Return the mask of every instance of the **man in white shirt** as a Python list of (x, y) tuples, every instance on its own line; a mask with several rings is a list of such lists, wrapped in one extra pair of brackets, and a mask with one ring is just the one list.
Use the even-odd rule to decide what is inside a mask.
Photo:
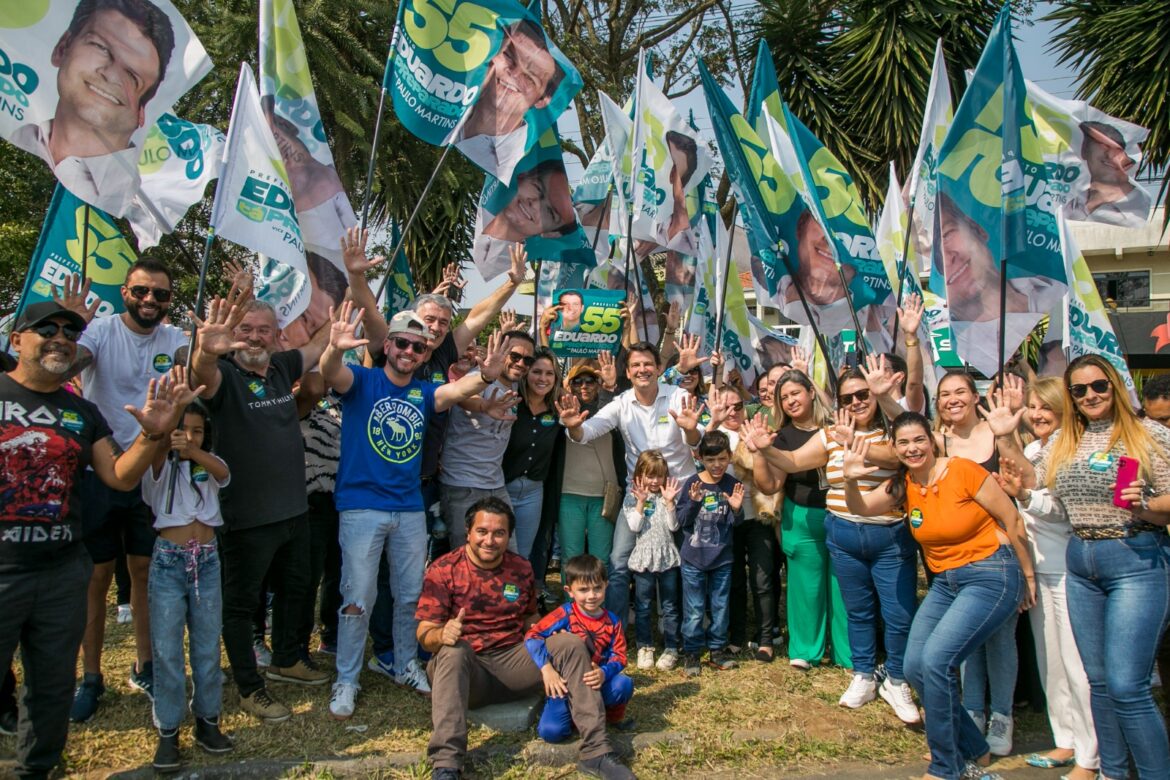
[[(121, 314), (93, 320), (97, 300), (88, 307), (83, 303), (88, 287), (81, 287), (74, 278), (65, 286), (68, 305), (90, 321), (79, 342), (73, 371), (81, 373), (84, 396), (97, 405), (112, 428), (114, 441), (125, 451), (136, 438), (140, 425), (124, 408), (126, 403), (138, 404), (147, 381), (164, 377), (176, 362), (176, 353), (187, 345), (188, 339), (181, 329), (164, 323), (172, 297), (172, 275), (167, 267), (153, 258), (141, 257), (129, 270), (121, 292), (125, 309)], [(130, 671), (130, 686), (152, 696), (153, 676), (147, 589), (149, 566), (155, 537), (150, 510), (143, 501), (138, 486), (129, 491), (116, 491), (99, 482), (91, 471), (83, 479), (85, 544), (94, 564), (88, 595), (88, 618), (82, 646), (84, 678), (76, 693), (70, 719), (81, 723), (93, 717), (104, 689), (101, 667), (105, 628), (106, 598), (119, 554), (125, 554), (131, 578), (131, 599), (137, 659)]]
[[(648, 342), (637, 342), (628, 350), (626, 375), (634, 386), (616, 397), (593, 417), (581, 410), (577, 399), (571, 394), (562, 395), (557, 404), (560, 420), (574, 442), (587, 442), (617, 428), (624, 438), (627, 474), (633, 475), (638, 456), (645, 450), (657, 449), (667, 461), (671, 476), (681, 481), (696, 473), (692, 450), (699, 442), (702, 432), (699, 427), (700, 401), (688, 391), (658, 382), (660, 363), (658, 349)], [(624, 620), (628, 614), (630, 574), (627, 565), (636, 537), (626, 523), (616, 523), (610, 555), (606, 607)], [(680, 347), (679, 371), (685, 373), (700, 364), (693, 344)]]

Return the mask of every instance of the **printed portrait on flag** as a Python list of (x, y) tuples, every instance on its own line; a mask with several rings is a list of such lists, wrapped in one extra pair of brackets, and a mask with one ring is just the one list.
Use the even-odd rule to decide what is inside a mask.
[(0, 136), (44, 160), (67, 189), (82, 200), (115, 216), (125, 215), (139, 187), (138, 159), (144, 139), (159, 117), (211, 69), (207, 54), (182, 16), (168, 0), (51, 0), (39, 3), (11, 2), (0, 13), (0, 50), (7, 65), (0, 84)]
[(1149, 194), (1131, 179), (1131, 172), (1136, 169), (1137, 162), (1127, 154), (1125, 138), (1115, 126), (1103, 122), (1087, 121), (1079, 124), (1082, 135), (1081, 153), (1089, 173), (1089, 186), (1087, 191), (1077, 196), (1067, 204), (1067, 217), (1074, 220), (1089, 220), (1106, 222), (1110, 224), (1127, 225), (1136, 220), (1141, 223), (1149, 212), (1151, 201)]

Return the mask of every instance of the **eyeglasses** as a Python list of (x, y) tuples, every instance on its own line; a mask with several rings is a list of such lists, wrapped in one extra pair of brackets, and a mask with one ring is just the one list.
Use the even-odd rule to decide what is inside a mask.
[(42, 338), (47, 339), (51, 339), (61, 332), (67, 340), (74, 342), (78, 342), (82, 331), (75, 326), (70, 324), (62, 324), (55, 322), (45, 322), (29, 329)]
[(728, 405), (728, 409), (732, 411), (744, 411), (744, 405), (743, 401)]
[(1084, 398), (1090, 388), (1096, 394), (1101, 395), (1105, 393), (1111, 388), (1111, 382), (1107, 379), (1099, 379), (1086, 384), (1071, 384), (1068, 388), (1073, 398), (1078, 399)]
[(596, 376), (592, 375), (575, 376), (570, 382), (571, 386), (593, 385), (597, 384), (598, 381)]
[(851, 405), (855, 401), (863, 403), (869, 400), (871, 394), (869, 389), (863, 389), (852, 393), (843, 393), (838, 396), (839, 405), (843, 407)]
[(401, 351), (412, 350), (416, 355), (421, 355), (425, 353), (427, 349), (427, 345), (425, 343), (404, 338), (397, 337), (392, 340), (394, 346)]
[(507, 356), (509, 361), (515, 363), (523, 363), (526, 367), (530, 367), (534, 365), (536, 358), (533, 356), (528, 356), (515, 351), (510, 351)]
[(144, 300), (148, 295), (153, 294), (154, 299), (160, 303), (166, 303), (170, 301), (172, 297), (172, 291), (168, 289), (158, 288), (137, 285), (128, 288), (131, 295), (137, 300)]

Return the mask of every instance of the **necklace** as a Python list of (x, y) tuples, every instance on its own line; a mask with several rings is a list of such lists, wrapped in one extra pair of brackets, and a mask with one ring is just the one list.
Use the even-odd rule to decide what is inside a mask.
[(949, 460), (943, 466), (940, 472), (933, 478), (928, 478), (927, 484), (921, 484), (911, 475), (911, 480), (916, 485), (921, 496), (925, 497), (929, 489), (936, 497), (939, 492), (938, 484), (946, 475), (949, 469)]

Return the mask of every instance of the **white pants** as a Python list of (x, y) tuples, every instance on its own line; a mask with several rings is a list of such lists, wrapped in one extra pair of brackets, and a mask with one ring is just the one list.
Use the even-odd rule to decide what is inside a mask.
[(1090, 705), (1090, 688), (1073, 634), (1066, 601), (1065, 574), (1036, 574), (1037, 591), (1036, 604), (1029, 612), (1036, 648), (1037, 660), (1047, 701), (1047, 709), (1056, 747), (1074, 750), (1077, 766), (1094, 770), (1099, 767), (1098, 747)]

